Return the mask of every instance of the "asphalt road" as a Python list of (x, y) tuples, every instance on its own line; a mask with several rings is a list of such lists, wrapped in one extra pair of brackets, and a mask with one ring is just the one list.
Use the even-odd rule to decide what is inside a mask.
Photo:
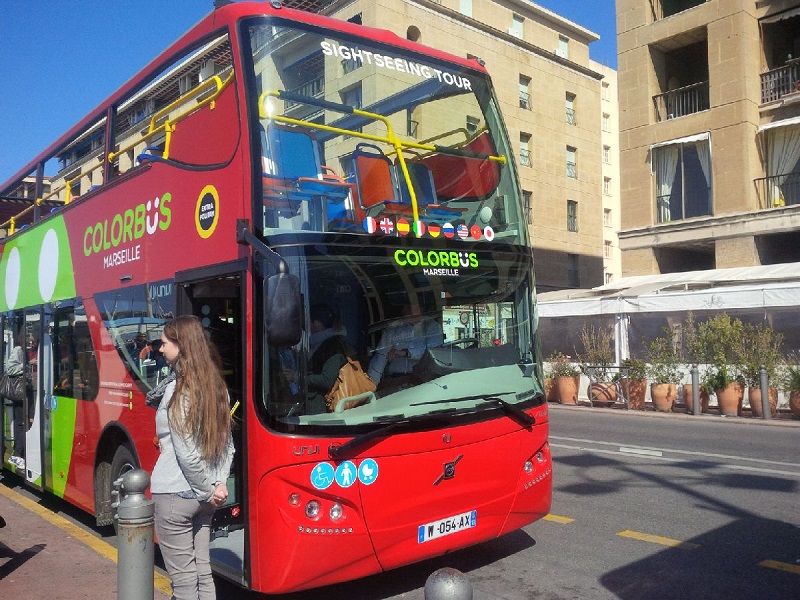
[[(425, 580), (437, 569), (450, 566), (464, 573), (473, 589), (473, 600), (654, 599), (693, 598), (768, 599), (798, 598), (800, 586), (800, 421), (768, 423), (744, 418), (727, 419), (717, 416), (694, 417), (551, 405), (551, 443), (554, 459), (554, 496), (550, 516), (510, 535), (433, 560), (352, 582), (301, 593), (280, 596), (281, 600), (425, 600)], [(40, 503), (88, 530), (92, 519), (48, 496)], [(274, 598), (246, 592), (220, 581), (217, 598)], [(108, 529), (91, 534), (114, 544)]]

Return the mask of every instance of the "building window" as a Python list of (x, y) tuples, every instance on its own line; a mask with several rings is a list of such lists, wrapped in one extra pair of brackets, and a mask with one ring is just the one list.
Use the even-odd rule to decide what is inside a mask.
[(468, 17), (472, 17), (472, 0), (459, 0), (459, 12), (463, 15)]
[(559, 35), (558, 40), (558, 44), (555, 52), (557, 56), (567, 59), (569, 58), (569, 40), (567, 37)]
[(512, 19), (512, 24), (510, 28), (508, 33), (518, 38), (522, 39), (524, 34), (524, 18), (517, 14), (513, 14)]
[(520, 166), (532, 167), (532, 162), (530, 154), (529, 143), (531, 138), (530, 134), (520, 134)]
[(605, 275), (605, 283), (608, 284), (612, 282), (613, 280), (613, 274), (611, 273), (606, 272)]
[(570, 232), (578, 232), (578, 202), (571, 200), (567, 200), (567, 230)]
[(417, 139), (418, 137), (418, 130), (419, 122), (413, 118), (413, 110), (409, 108), (406, 112), (406, 134), (410, 137)]
[(472, 116), (467, 116), (466, 119), (465, 127), (467, 131), (470, 136), (474, 135), (478, 131), (480, 124), (480, 118)]
[(651, 153), (655, 178), (656, 222), (661, 223), (688, 218), (712, 214), (712, 190), (711, 186), (712, 176), (709, 142), (708, 138), (697, 141), (671, 144), (653, 148)]
[(530, 191), (523, 190), (523, 196), (524, 208), (528, 224), (532, 224), (532, 192)]
[(530, 98), (530, 92), (529, 94), (531, 78), (521, 75), (520, 74), (519, 83), (519, 107), (529, 110), (531, 109)]
[(571, 287), (580, 287), (579, 266), (579, 256), (576, 254), (567, 254), (567, 275), (568, 285)]
[(605, 101), (609, 101), (610, 99), (610, 87), (608, 83), (606, 82), (601, 82), (601, 99)]
[(605, 207), (603, 215), (603, 220), (604, 226), (608, 227), (612, 227), (613, 226), (612, 219), (612, 210)]
[(603, 146), (602, 155), (603, 163), (608, 164), (610, 164), (610, 146), (606, 145)]
[(605, 240), (604, 243), (604, 258), (609, 260), (612, 256), (612, 242), (609, 240)]
[(602, 130), (605, 132), (610, 132), (610, 114), (606, 113), (602, 113)]
[(611, 178), (607, 177), (604, 177), (603, 182), (603, 194), (607, 196), (611, 196)]
[(566, 175), (570, 178), (577, 179), (577, 172), (576, 157), (577, 149), (568, 145), (566, 148)]
[(572, 125), (576, 125), (575, 101), (576, 97), (574, 94), (568, 93), (567, 92), (565, 102), (565, 113), (566, 123)]

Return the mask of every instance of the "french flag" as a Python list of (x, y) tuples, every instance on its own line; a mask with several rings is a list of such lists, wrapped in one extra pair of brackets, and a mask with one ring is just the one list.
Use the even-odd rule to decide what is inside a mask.
[(376, 232), (377, 228), (377, 223), (375, 218), (371, 217), (366, 217), (363, 222), (363, 227), (367, 233), (371, 234)]

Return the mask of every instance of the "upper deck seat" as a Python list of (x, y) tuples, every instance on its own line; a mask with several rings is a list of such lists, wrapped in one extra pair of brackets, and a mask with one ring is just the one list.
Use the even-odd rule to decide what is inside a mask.
[[(419, 213), (425, 216), (431, 217), (452, 218), (458, 217), (467, 209), (451, 208), (439, 203), (437, 195), (433, 176), (429, 168), (421, 161), (414, 159), (406, 159), (405, 162), (411, 184), (413, 187), (417, 202)], [(409, 189), (405, 182), (399, 162), (396, 158), (395, 167), (400, 186), (402, 201), (410, 205), (411, 201)]]
[[(317, 143), (312, 133), (299, 127), (292, 127), (270, 121), (262, 138), (264, 149), (263, 179), (264, 183), (265, 207), (296, 211), (300, 209), (301, 203), (312, 200), (321, 200), (319, 210), (322, 216), (329, 214), (339, 215), (346, 209), (342, 206), (351, 193), (352, 186), (338, 178), (329, 176), (321, 162)], [(317, 229), (323, 224), (319, 223)]]
[(383, 211), (393, 212), (400, 214), (411, 214), (411, 203), (403, 204), (398, 195), (394, 169), (391, 161), (377, 145), (362, 142), (357, 145), (352, 155), (358, 202), (358, 216), (374, 216)]

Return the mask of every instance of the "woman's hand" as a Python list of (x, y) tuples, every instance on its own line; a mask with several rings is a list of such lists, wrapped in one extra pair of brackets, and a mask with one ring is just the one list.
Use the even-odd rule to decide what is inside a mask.
[(218, 483), (215, 487), (211, 497), (209, 503), (216, 508), (222, 506), (226, 501), (228, 497), (228, 490), (227, 486), (223, 483)]

